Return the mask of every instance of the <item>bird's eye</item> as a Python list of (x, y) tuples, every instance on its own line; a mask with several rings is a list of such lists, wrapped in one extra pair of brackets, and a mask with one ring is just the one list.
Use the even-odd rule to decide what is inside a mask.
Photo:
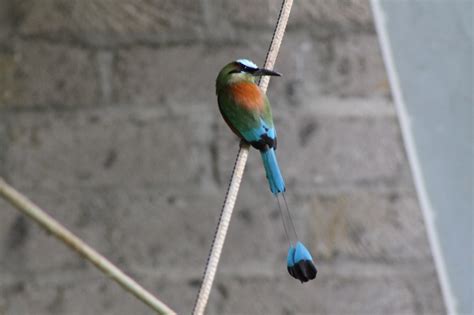
[(252, 73), (258, 70), (247, 66), (243, 64), (240, 64), (240, 71), (239, 69), (235, 69), (230, 71), (229, 74), (238, 73)]
[(246, 66), (244, 66), (243, 69), (246, 73), (247, 72), (252, 73), (256, 71), (256, 70), (257, 69)]

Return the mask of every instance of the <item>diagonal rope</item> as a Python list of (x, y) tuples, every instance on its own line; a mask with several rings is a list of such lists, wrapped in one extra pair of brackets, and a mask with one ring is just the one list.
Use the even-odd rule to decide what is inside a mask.
[[(245, 166), (247, 161), (249, 150), (249, 144), (241, 143), (232, 174), (231, 179), (226, 195), (223, 206), (206, 265), (201, 285), (196, 300), (193, 311), (193, 315), (200, 315), (204, 314), (217, 269), (225, 239), (235, 204)], [(284, 34), (293, 2), (293, 0), (283, 0), (277, 23), (267, 55), (264, 66), (267, 69), (273, 69), (280, 47)], [(267, 89), (270, 77), (266, 76), (261, 78), (259, 85), (264, 94)]]
[(72, 233), (57, 221), (19, 192), (9, 185), (0, 177), (0, 196), (2, 197), (24, 214), (28, 216), (36, 222), (47, 231), (92, 263), (105, 274), (114, 280), (127, 291), (149, 306), (153, 310), (159, 314), (176, 314), (175, 312), (132, 279), (108, 260)]

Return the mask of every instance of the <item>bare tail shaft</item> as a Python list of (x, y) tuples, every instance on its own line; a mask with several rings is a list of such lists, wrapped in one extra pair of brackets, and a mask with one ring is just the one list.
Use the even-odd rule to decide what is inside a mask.
[(277, 200), (285, 232), (290, 246), (295, 246), (298, 240), (298, 238), (293, 221), (292, 217), (290, 213), (286, 199), (284, 193), (280, 193), (282, 194), (277, 194), (275, 195)]

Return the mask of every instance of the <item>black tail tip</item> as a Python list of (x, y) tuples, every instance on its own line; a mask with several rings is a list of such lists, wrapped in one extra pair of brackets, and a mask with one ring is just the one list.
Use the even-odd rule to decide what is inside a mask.
[(301, 283), (307, 282), (316, 278), (317, 273), (317, 269), (312, 260), (300, 260), (300, 261), (296, 263), (292, 266), (288, 266), (288, 271), (291, 276), (301, 281)]

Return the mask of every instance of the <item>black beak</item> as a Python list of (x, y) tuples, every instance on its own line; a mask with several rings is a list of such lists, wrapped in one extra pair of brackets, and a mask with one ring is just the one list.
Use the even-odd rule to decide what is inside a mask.
[(260, 68), (255, 71), (255, 72), (251, 73), (255, 76), (281, 76), (281, 74), (277, 72), (270, 70), (262, 68)]

